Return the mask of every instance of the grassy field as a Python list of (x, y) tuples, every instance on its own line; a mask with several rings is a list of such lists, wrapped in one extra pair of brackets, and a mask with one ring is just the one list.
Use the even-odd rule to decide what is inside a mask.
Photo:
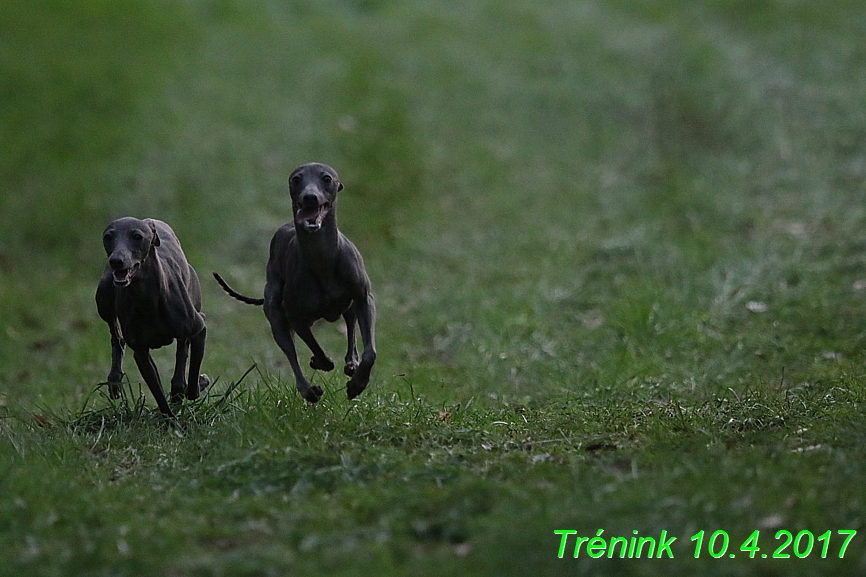
[[(861, 575), (866, 568), (866, 233), (866, 47), (866, 5), (856, 0), (672, 0), (324, 1), (148, 0), (3, 3), (0, 30), (0, 575), (750, 575)], [(285, 179), (295, 166), (314, 159), (334, 166), (341, 174), (340, 226), (364, 254), (377, 302), (379, 355), (370, 389), (347, 402), (341, 374), (307, 372), (327, 393), (315, 407), (301, 400), (260, 310), (229, 300), (209, 276), (216, 269), (243, 293), (261, 293), (270, 235), (291, 217)], [(103, 265), (100, 232), (111, 219), (125, 215), (158, 217), (173, 225), (202, 281), (209, 332), (204, 368), (216, 382), (205, 397), (180, 409), (178, 429), (164, 427), (130, 357), (124, 399), (111, 403), (103, 385), (110, 363), (109, 337), (92, 300)], [(657, 539), (656, 558), (620, 558), (619, 537)], [(345, 338), (333, 324), (315, 327), (325, 349), (339, 359)], [(167, 381), (174, 350), (154, 355)], [(582, 538), (599, 536), (615, 550), (600, 550)]]

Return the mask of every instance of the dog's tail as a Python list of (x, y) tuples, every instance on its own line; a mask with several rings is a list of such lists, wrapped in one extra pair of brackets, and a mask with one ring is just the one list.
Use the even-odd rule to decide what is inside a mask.
[(213, 276), (226, 293), (232, 297), (244, 303), (259, 306), (264, 304), (264, 298), (254, 298), (243, 295), (237, 292), (230, 287), (218, 273), (213, 272)]

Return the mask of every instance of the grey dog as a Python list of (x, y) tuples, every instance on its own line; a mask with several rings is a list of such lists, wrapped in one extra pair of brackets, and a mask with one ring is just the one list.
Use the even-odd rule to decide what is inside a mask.
[[(108, 324), (111, 335), (112, 361), (108, 379), (110, 397), (119, 398), (124, 346), (129, 345), (141, 374), (165, 417), (174, 417), (173, 413), (165, 397), (157, 368), (149, 352), (177, 341), (176, 364), (171, 383), (171, 400), (178, 403), (184, 395), (189, 399), (196, 399), (209, 382), (208, 376), (199, 374), (204, 352), (206, 335), (205, 318), (201, 311), (201, 293), (198, 278), (192, 266), (188, 263), (177, 238), (170, 226), (160, 220), (126, 217), (111, 222), (103, 233), (103, 242), (108, 261), (96, 292), (96, 302), (100, 317)], [(183, 376), (189, 356), (189, 385)]]
[[(297, 389), (305, 400), (316, 403), (322, 395), (322, 389), (309, 383), (301, 371), (294, 343), (295, 333), (305, 342), (313, 354), (309, 365), (314, 369), (330, 371), (335, 365), (316, 341), (311, 330), (312, 324), (321, 318), (333, 323), (342, 316), (346, 323), (348, 342), (344, 373), (352, 378), (346, 384), (348, 399), (355, 398), (367, 387), (376, 356), (374, 333), (375, 309), (370, 290), (370, 282), (359, 250), (336, 228), (336, 194), (344, 188), (332, 167), (312, 162), (295, 169), (288, 179), (294, 219), (277, 230), (272, 239), (263, 298), (253, 298), (237, 293), (215, 272), (214, 277), (229, 295), (248, 304), (263, 305), (275, 340), (288, 359), (295, 377)], [(363, 345), (360, 363), (355, 344), (355, 327), (357, 321)]]

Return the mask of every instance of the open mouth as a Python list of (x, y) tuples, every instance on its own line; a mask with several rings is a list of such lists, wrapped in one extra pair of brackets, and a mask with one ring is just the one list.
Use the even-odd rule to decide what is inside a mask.
[(323, 221), (330, 209), (330, 203), (325, 202), (317, 206), (301, 206), (296, 209), (295, 216), (295, 220), (296, 226), (302, 227), (309, 232), (314, 232), (320, 229)]
[(125, 287), (129, 285), (139, 267), (139, 263), (135, 263), (132, 268), (124, 269), (118, 269), (113, 271), (113, 281), (116, 287)]

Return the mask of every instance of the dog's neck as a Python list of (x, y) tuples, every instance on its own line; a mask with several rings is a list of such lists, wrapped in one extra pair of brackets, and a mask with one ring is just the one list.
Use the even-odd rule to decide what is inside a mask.
[[(130, 295), (135, 295), (137, 302), (143, 303), (147, 302), (155, 308), (159, 305), (159, 299), (168, 293), (167, 279), (164, 273), (163, 266), (156, 247), (151, 247), (149, 252), (141, 262), (139, 269), (129, 286), (121, 290), (128, 291)], [(159, 289), (153, 288), (159, 285)]]
[(325, 216), (320, 229), (314, 232), (310, 232), (296, 226), (296, 233), (298, 242), (307, 264), (317, 277), (321, 280), (329, 280), (334, 274), (336, 259), (338, 252), (338, 243), (339, 235), (334, 208)]

